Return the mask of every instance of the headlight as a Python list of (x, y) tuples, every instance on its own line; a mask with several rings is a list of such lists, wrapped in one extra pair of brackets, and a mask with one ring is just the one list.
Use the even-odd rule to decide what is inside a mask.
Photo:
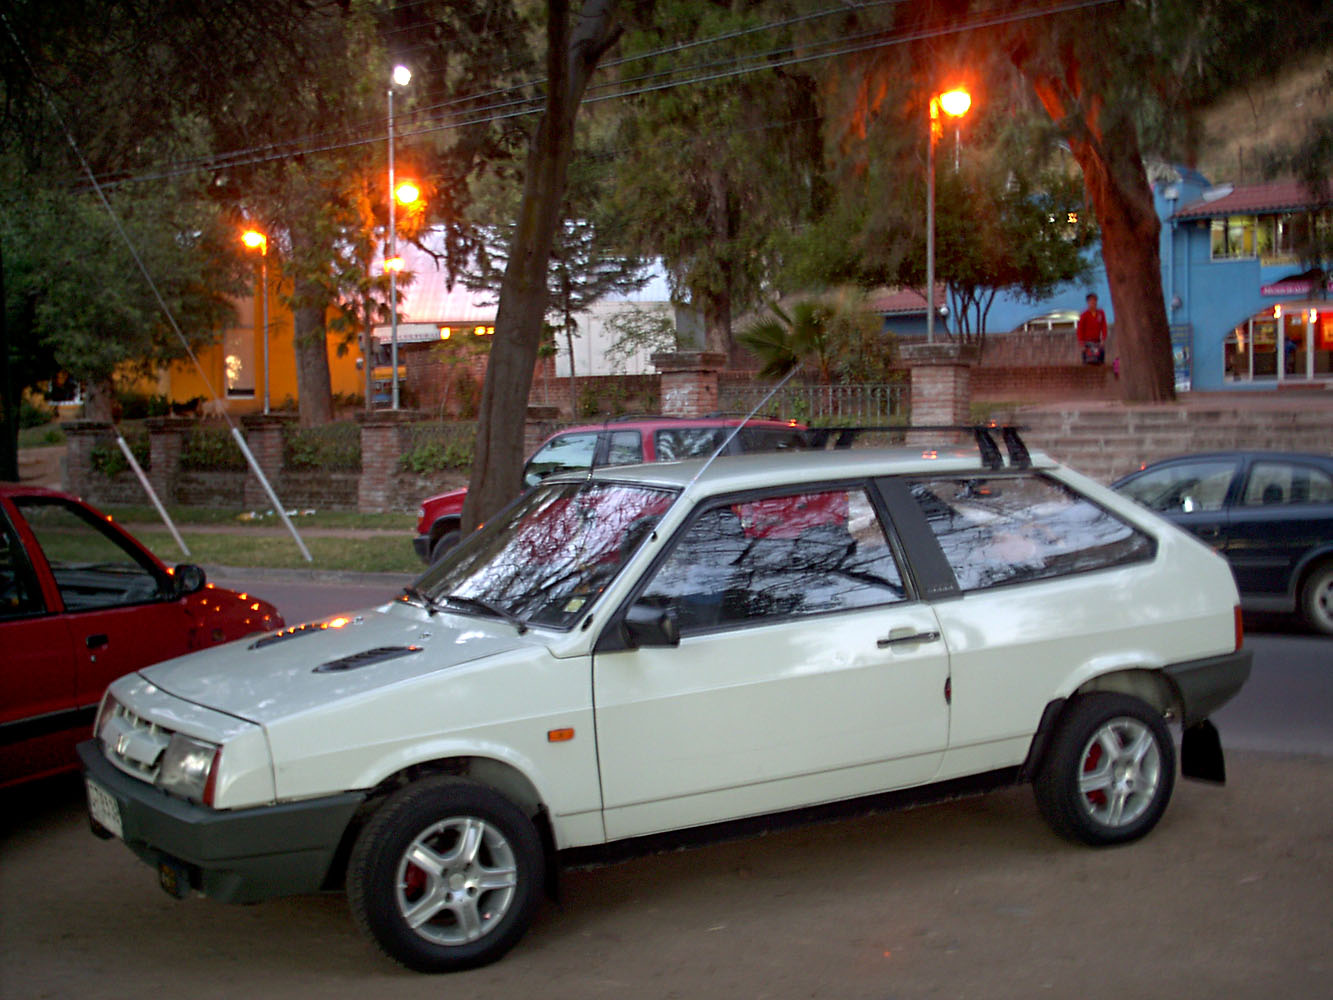
[(221, 754), (221, 746), (175, 733), (172, 737), (162, 757), (155, 784), (163, 790), (211, 806), (218, 761)]
[(105, 746), (108, 741), (104, 733), (109, 723), (115, 718), (120, 709), (120, 705), (114, 697), (107, 693), (104, 698), (95, 721), (94, 736)]

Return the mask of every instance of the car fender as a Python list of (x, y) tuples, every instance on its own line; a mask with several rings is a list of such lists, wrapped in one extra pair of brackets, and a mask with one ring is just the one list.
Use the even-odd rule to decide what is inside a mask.
[(544, 806), (554, 821), (563, 812), (570, 812), (570, 803), (564, 802), (537, 762), (514, 747), (495, 742), (444, 737), (412, 745), (368, 761), (362, 771), (353, 777), (350, 789), (372, 789), (394, 782), (399, 775), (417, 770), (447, 770), (450, 762), (469, 761), (465, 773), (505, 793), (532, 815)]
[(1295, 599), (1299, 597), (1300, 588), (1307, 573), (1315, 566), (1325, 561), (1333, 558), (1333, 541), (1311, 549), (1304, 554), (1291, 573), (1288, 590), (1288, 594)]

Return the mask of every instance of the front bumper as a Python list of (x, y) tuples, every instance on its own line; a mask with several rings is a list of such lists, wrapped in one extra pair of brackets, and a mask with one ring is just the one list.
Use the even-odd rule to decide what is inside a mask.
[(1253, 655), (1249, 649), (1242, 649), (1230, 654), (1169, 665), (1163, 671), (1172, 679), (1181, 695), (1183, 706), (1182, 724), (1187, 727), (1203, 721), (1237, 694), (1250, 675)]
[(106, 760), (96, 740), (87, 740), (77, 746), (85, 774), (117, 800), (125, 843), (147, 863), (157, 868), (165, 864), (186, 871), (191, 888), (224, 902), (253, 902), (273, 897), (317, 891), (323, 884), (351, 818), (366, 797), (362, 792), (352, 792), (304, 801), (237, 810), (216, 810), (178, 799), (122, 772)]
[(428, 563), (430, 562), (431, 542), (429, 535), (418, 535), (413, 538), (413, 547), (416, 554), (422, 561)]

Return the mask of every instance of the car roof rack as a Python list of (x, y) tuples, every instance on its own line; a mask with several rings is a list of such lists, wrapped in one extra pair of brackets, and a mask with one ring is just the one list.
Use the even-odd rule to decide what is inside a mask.
[(974, 437), (983, 465), (994, 470), (1005, 467), (1004, 459), (992, 434), (996, 431), (1000, 432), (1012, 468), (1028, 468), (1031, 464), (1031, 456), (1019, 433), (1023, 428), (1016, 425), (993, 424), (909, 425), (904, 424), (839, 426), (809, 428), (806, 432), (806, 439), (811, 448), (822, 449), (832, 440), (834, 449), (850, 448), (860, 435), (867, 432), (890, 432), (904, 435), (909, 432), (970, 433)]

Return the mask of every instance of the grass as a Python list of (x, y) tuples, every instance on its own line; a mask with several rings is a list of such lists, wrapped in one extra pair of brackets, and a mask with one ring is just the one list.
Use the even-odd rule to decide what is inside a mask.
[(187, 561), (201, 564), (253, 568), (275, 568), (361, 572), (418, 573), (425, 567), (413, 552), (410, 530), (398, 536), (358, 538), (301, 535), (314, 560), (306, 562), (291, 536), (204, 533), (192, 532), (185, 526), (180, 532), (191, 553), (185, 557), (166, 528), (136, 528), (134, 535), (168, 565)]
[[(412, 532), (415, 527), (415, 515), (406, 513), (366, 514), (342, 511), (317, 511), (312, 514), (297, 514), (291, 517), (298, 530), (305, 527), (339, 529), (374, 530)], [(235, 510), (186, 506), (171, 506), (166, 509), (176, 524), (233, 525), (239, 529), (282, 527), (282, 521), (277, 515), (263, 510), (239, 512)], [(159, 523), (160, 519), (152, 505), (130, 505), (100, 506), (101, 510), (122, 524), (142, 524)], [(252, 519), (244, 516), (249, 513), (260, 515)]]
[(21, 428), (18, 434), (18, 445), (19, 449), (41, 447), (64, 444), (66, 440), (64, 432), (58, 423), (53, 422), (41, 426)]
[[(151, 506), (108, 506), (101, 509), (123, 525), (169, 566), (182, 561), (240, 567), (311, 569), (362, 572), (418, 573), (424, 566), (414, 554), (411, 540), (415, 532), (415, 516), (403, 513), (363, 514), (352, 512), (323, 511), (291, 518), (314, 560), (306, 563), (295, 542), (276, 515), (241, 521), (236, 510), (190, 507), (172, 507), (167, 509), (191, 552), (186, 558)], [(318, 534), (306, 529), (322, 529), (384, 532), (372, 537), (331, 536)], [(206, 528), (220, 525), (233, 529), (225, 532), (191, 529), (191, 525)]]

